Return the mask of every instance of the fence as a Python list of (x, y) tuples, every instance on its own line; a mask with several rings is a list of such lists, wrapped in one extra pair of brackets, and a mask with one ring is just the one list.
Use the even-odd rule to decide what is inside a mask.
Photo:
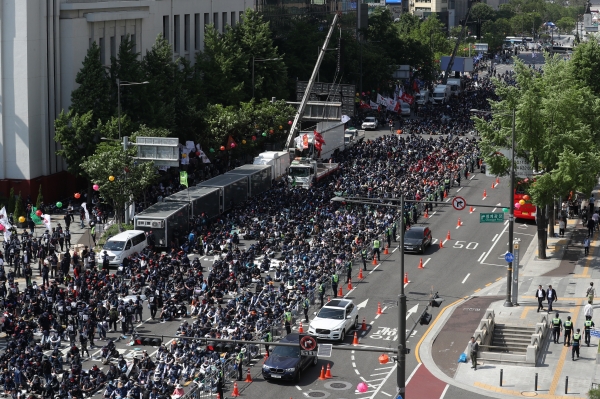
[[(213, 398), (217, 390), (217, 385), (219, 369), (214, 366), (203, 377), (199, 377), (189, 385), (189, 391), (180, 398), (184, 399), (202, 399)], [(232, 357), (228, 359), (222, 360), (221, 367), (223, 374), (223, 381), (224, 385), (223, 390), (226, 390), (228, 385), (237, 377), (237, 372), (234, 366), (236, 360)]]

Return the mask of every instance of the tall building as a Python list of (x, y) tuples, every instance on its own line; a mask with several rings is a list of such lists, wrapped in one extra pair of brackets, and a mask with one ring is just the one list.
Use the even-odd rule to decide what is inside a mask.
[(57, 145), (54, 141), (54, 121), (62, 109), (69, 109), (71, 91), (76, 88), (75, 78), (90, 45), (95, 41), (101, 48), (101, 62), (108, 66), (125, 35), (130, 35), (135, 42), (137, 52), (143, 54), (151, 47), (161, 32), (174, 48), (174, 56), (194, 60), (194, 54), (203, 49), (204, 28), (211, 23), (222, 33), (226, 25), (238, 24), (246, 9), (255, 7), (255, 0), (0, 0), (0, 197), (7, 195), (11, 187), (35, 199), (39, 184), (43, 185), (44, 194), (49, 200), (66, 194), (64, 161), (56, 155)]

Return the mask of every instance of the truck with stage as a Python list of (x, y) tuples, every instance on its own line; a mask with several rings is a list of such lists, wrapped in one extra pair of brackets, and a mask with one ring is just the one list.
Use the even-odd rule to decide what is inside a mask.
[(324, 163), (313, 159), (299, 157), (293, 160), (289, 168), (288, 179), (293, 186), (299, 186), (305, 188), (310, 188), (316, 183), (335, 173), (339, 168), (339, 164), (335, 163)]

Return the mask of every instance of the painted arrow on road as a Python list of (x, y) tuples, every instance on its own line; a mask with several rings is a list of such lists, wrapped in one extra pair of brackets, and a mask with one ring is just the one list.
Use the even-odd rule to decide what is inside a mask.
[(408, 320), (411, 315), (417, 313), (418, 308), (418, 304), (416, 304), (416, 305), (407, 311), (407, 314), (406, 319)]
[(368, 300), (367, 298), (366, 300), (357, 305), (357, 309), (366, 308), (366, 307)]

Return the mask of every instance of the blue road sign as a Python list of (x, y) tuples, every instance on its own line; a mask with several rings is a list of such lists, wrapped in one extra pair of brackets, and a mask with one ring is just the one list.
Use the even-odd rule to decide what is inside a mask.
[(600, 330), (593, 328), (592, 330), (591, 328), (590, 335), (592, 336), (600, 338)]
[(513, 262), (514, 258), (514, 255), (512, 253), (508, 252), (506, 253), (504, 259), (505, 257), (506, 262)]

